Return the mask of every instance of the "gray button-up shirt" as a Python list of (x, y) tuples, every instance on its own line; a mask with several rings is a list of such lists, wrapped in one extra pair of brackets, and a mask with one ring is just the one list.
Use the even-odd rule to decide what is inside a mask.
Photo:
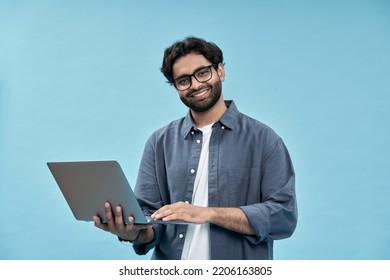
[[(232, 101), (226, 101), (228, 109), (219, 121), (214, 124), (209, 146), (209, 207), (241, 207), (256, 235), (251, 236), (231, 231), (213, 224), (210, 225), (211, 259), (273, 259), (273, 240), (290, 237), (295, 229), (297, 220), (297, 209), (295, 191), (295, 174), (289, 154), (282, 140), (272, 129), (258, 121), (240, 113)], [(145, 212), (153, 212), (164, 205), (186, 200), (191, 203), (192, 195), (201, 149), (202, 132), (195, 128), (190, 113), (185, 117), (175, 121), (153, 133), (146, 143), (135, 188), (136, 194)], [(154, 247), (152, 259), (180, 259), (186, 234), (187, 225), (154, 225), (155, 237), (151, 243), (132, 246), (137, 254), (145, 254)]]

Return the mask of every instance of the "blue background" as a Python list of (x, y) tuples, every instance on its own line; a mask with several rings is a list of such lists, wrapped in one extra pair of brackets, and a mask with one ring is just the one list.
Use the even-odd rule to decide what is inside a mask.
[(275, 242), (275, 259), (390, 259), (390, 190), (389, 186), (390, 92), (390, 2), (385, 0), (333, 1), (129, 1), (2, 1), (0, 7), (0, 259), (141, 259), (130, 248), (122, 245), (111, 235), (96, 229), (93, 224), (75, 220), (46, 165), (46, 161), (116, 159), (121, 163), (131, 184), (135, 183), (141, 154), (147, 137), (156, 129), (186, 114), (187, 110), (159, 71), (164, 48), (188, 35), (199, 36), (218, 44), (224, 52), (226, 77), (223, 87), (225, 99), (234, 99), (241, 111), (269, 125), (284, 139), (293, 159), (297, 175), (297, 191), (299, 206), (299, 224), (292, 238)]

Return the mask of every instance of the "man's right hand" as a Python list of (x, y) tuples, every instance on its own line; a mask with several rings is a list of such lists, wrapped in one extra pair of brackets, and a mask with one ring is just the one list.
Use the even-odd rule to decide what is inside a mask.
[(153, 238), (154, 231), (153, 230), (152, 225), (146, 225), (134, 224), (134, 219), (132, 216), (128, 217), (127, 225), (124, 221), (121, 207), (117, 206), (114, 214), (113, 212), (110, 203), (106, 201), (105, 206), (105, 212), (107, 223), (102, 222), (101, 218), (97, 216), (93, 216), (95, 226), (103, 230), (111, 233), (115, 235), (124, 240), (133, 241), (137, 238), (137, 242), (140, 241), (143, 243), (149, 243)]

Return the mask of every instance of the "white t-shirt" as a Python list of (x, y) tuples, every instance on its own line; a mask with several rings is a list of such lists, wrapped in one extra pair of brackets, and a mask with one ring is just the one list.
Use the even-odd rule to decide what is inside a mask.
[[(209, 227), (209, 223), (204, 224), (192, 224), (188, 225), (186, 236), (181, 258), (183, 260), (203, 260), (210, 259), (210, 248)], [(199, 129), (203, 132), (202, 147), (198, 168), (198, 171), (195, 180), (192, 201), (192, 205), (207, 207), (208, 205), (208, 170), (209, 148), (209, 144), (212, 131), (212, 124)]]

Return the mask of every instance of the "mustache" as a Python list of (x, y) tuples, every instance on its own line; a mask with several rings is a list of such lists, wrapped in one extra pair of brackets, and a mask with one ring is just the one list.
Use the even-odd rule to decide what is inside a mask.
[(195, 89), (194, 89), (190, 91), (186, 94), (186, 97), (189, 97), (193, 95), (193, 94), (205, 89), (210, 89), (213, 87), (209, 85), (201, 85), (199, 88)]

